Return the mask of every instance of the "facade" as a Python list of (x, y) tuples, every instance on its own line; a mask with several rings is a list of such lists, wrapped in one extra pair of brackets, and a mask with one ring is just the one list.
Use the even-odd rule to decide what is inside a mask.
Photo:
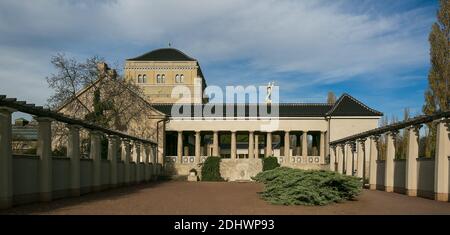
[[(211, 104), (200, 94), (195, 94), (191, 100), (180, 104), (180, 97), (172, 94), (173, 89), (178, 85), (188, 86), (193, 92), (196, 86), (201, 86), (202, 92), (206, 86), (198, 61), (173, 48), (162, 48), (126, 61), (125, 68), (125, 77), (145, 89), (153, 108), (166, 115), (169, 119), (165, 125), (164, 144), (165, 170), (173, 174), (188, 175), (190, 169), (197, 169), (207, 156), (222, 156), (221, 174), (226, 180), (248, 180), (260, 171), (262, 166), (260, 158), (271, 156), (277, 157), (279, 162), (284, 165), (306, 169), (329, 169), (326, 160), (329, 155), (329, 142), (354, 134), (376, 128), (382, 113), (370, 108), (348, 94), (342, 95), (335, 104), (319, 103), (244, 104)], [(266, 112), (269, 110), (278, 112)]]
[(191, 100), (188, 102), (197, 103), (202, 103), (205, 101), (203, 96), (201, 95), (206, 87), (206, 83), (200, 66), (197, 60), (188, 56), (179, 50), (171, 48), (164, 48), (152, 51), (137, 57), (126, 60), (125, 65), (125, 79), (135, 82), (140, 87), (144, 90), (145, 95), (149, 98), (151, 102), (158, 103), (173, 103), (181, 98), (181, 94), (176, 94), (172, 95), (173, 89), (178, 86), (183, 86), (189, 89)]

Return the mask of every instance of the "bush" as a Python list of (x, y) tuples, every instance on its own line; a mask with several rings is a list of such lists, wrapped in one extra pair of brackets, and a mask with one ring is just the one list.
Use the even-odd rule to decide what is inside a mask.
[(292, 205), (324, 205), (335, 202), (354, 199), (362, 190), (362, 180), (356, 177), (344, 175), (330, 171), (306, 170), (295, 169), (283, 167), (280, 167), (275, 169), (262, 172), (253, 178), (258, 182), (265, 183), (265, 188), (261, 195), (263, 199), (273, 204)]
[(262, 159), (263, 167), (263, 171), (271, 170), (281, 166), (280, 165), (276, 157), (271, 156), (271, 157), (264, 158)]
[(223, 181), (223, 179), (220, 174), (220, 157), (208, 157), (203, 164), (201, 171), (201, 176), (202, 174), (201, 180), (204, 181)]

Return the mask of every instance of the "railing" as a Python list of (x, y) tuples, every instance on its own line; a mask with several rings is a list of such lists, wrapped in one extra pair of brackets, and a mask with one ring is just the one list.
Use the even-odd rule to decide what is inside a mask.
[[(449, 201), (449, 169), (450, 147), (450, 112), (441, 112), (433, 115), (425, 115), (371, 130), (330, 142), (330, 170), (349, 175), (355, 175), (359, 177), (368, 177), (369, 185), (370, 189), (380, 189), (389, 192), (394, 192), (405, 193), (411, 196), (419, 196), (431, 198), (442, 201)], [(419, 157), (419, 145), (420, 129), (422, 125), (431, 122), (436, 122), (437, 126), (436, 150), (434, 158), (425, 159)], [(406, 160), (400, 160), (396, 159), (396, 136), (401, 129), (407, 130), (407, 141)], [(385, 159), (381, 160), (379, 156), (381, 155), (380, 140), (380, 135), (385, 135)], [(367, 159), (369, 159), (368, 174), (365, 173)]]
[[(157, 162), (156, 151), (157, 144), (155, 142), (112, 130), (81, 120), (69, 117), (42, 107), (0, 95), (0, 210), (14, 205), (39, 201), (50, 201), (56, 198), (79, 196), (84, 193), (93, 192), (128, 184), (154, 180), (161, 173), (161, 165)], [(12, 113), (17, 111), (33, 115), (37, 122), (37, 148), (35, 156), (14, 155), (12, 151)], [(67, 157), (52, 157), (52, 123), (56, 121), (66, 124), (68, 130), (67, 137)], [(80, 131), (83, 127), (90, 132), (90, 150), (88, 159), (80, 159)], [(108, 144), (107, 159), (101, 159), (101, 137), (104, 135), (108, 137)], [(118, 153), (120, 143), (122, 147), (122, 151)]]

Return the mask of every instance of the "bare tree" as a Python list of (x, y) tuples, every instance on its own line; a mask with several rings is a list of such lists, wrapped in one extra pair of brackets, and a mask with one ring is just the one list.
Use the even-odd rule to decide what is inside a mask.
[(335, 92), (329, 91), (327, 95), (327, 103), (330, 104), (334, 104), (336, 101), (336, 95), (333, 93)]

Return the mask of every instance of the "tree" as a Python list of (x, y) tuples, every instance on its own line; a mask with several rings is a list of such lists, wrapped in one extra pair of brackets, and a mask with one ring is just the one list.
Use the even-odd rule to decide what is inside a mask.
[(336, 101), (336, 95), (333, 93), (335, 92), (329, 91), (327, 95), (327, 103), (330, 104), (334, 104)]
[(59, 53), (51, 57), (51, 63), (57, 71), (49, 77), (46, 78), (49, 87), (53, 89), (54, 93), (48, 100), (48, 104), (51, 108), (55, 109), (64, 103), (71, 99), (77, 99), (76, 94), (79, 91), (95, 82), (98, 78), (98, 71), (97, 64), (103, 60), (96, 56), (91, 57), (82, 63), (73, 58), (67, 58), (64, 53)]
[[(425, 93), (425, 104), (423, 107), (423, 113), (429, 115), (441, 111), (446, 111), (450, 110), (450, 85), (449, 81), (450, 71), (450, 0), (440, 0), (440, 9), (437, 14), (437, 22), (433, 24), (431, 32), (429, 36), (431, 66), (428, 77), (429, 86)], [(431, 123), (427, 124), (428, 131), (425, 148), (425, 155), (429, 157), (433, 156), (436, 138), (436, 127)]]

